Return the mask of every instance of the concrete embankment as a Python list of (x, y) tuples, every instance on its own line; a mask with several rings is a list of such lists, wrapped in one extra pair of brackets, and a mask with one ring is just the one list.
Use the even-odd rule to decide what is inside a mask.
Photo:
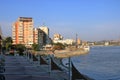
[[(52, 70), (50, 70), (50, 64), (46, 65), (41, 64), (41, 66), (38, 61), (36, 64), (36, 62), (23, 56), (5, 56), (5, 65), (6, 63), (5, 67), (6, 71), (3, 73), (2, 74), (5, 79), (6, 80), (68, 80), (68, 75), (66, 75), (66, 73), (62, 71)], [(1, 80), (1, 76), (0, 75), (0, 80)], [(4, 80), (3, 78), (2, 80)]]
[(31, 53), (33, 53), (37, 55), (39, 54), (40, 55), (50, 55), (51, 54), (55, 56), (53, 57), (62, 58), (66, 58), (76, 56), (84, 55), (89, 53), (89, 51), (81, 50), (75, 49), (77, 50), (55, 50), (54, 52), (50, 51), (31, 51)]
[(81, 51), (77, 50), (75, 51), (65, 51), (67, 52), (55, 51), (55, 52), (54, 56), (58, 58), (66, 58), (70, 57), (83, 55), (88, 53), (88, 51)]
[[(35, 55), (39, 55), (38, 54), (42, 56), (47, 56), (51, 54), (51, 55), (55, 55), (53, 56), (58, 59), (58, 58), (62, 59), (63, 58), (69, 58), (70, 57), (83, 55), (87, 54), (90, 52), (83, 50), (79, 50), (75, 49), (77, 50), (55, 50), (54, 52), (50, 51), (44, 51), (34, 52)], [(63, 65), (56, 60), (54, 59), (53, 59), (57, 66), (59, 63), (59, 67), (60, 67)], [(81, 74), (78, 75), (82, 76), (81, 79), (83, 79), (83, 77), (84, 76), (85, 78), (84, 79), (87, 80), (91, 80), (88, 78), (83, 75)], [(65, 66), (61, 67), (63, 68)], [(61, 64), (61, 65), (60, 66), (60, 64)], [(75, 73), (75, 75), (76, 75), (76, 74)]]

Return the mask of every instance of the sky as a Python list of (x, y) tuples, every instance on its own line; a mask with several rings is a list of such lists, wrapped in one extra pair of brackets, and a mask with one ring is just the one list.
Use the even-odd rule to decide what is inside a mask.
[(34, 27), (36, 27), (40, 26), (44, 24), (46, 26), (50, 29), (50, 36), (52, 39), (53, 35), (53, 34), (57, 33), (61, 34), (64, 38), (75, 38), (77, 33), (79, 39), (90, 41), (109, 40), (115, 40), (120, 39), (120, 0), (0, 0), (0, 25), (4, 36), (12, 36), (12, 24), (16, 21), (18, 17), (32, 17), (34, 21)]

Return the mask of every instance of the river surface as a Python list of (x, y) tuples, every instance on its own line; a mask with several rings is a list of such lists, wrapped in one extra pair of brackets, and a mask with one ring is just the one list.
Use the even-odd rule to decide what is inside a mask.
[(77, 69), (78, 70), (83, 74), (87, 75), (89, 77), (94, 79), (95, 80), (120, 80), (120, 46), (112, 46), (108, 47), (92, 47), (89, 54), (85, 55), (77, 56), (78, 57), (73, 57), (72, 60), (74, 64)]

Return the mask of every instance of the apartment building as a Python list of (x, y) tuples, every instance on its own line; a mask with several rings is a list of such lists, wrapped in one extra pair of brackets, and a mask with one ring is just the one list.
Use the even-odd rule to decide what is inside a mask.
[(38, 44), (38, 28), (34, 28), (33, 31), (33, 43)]
[(40, 48), (42, 48), (43, 45), (46, 45), (46, 37), (44, 32), (39, 28), (38, 29), (38, 43)]
[(44, 32), (44, 38), (45, 42), (43, 43), (48, 44), (50, 43), (49, 34), (49, 28), (45, 26), (42, 26), (38, 28), (41, 30), (40, 33), (41, 31)]
[(57, 34), (54, 34), (53, 40), (63, 40), (63, 36), (59, 35), (61, 34), (55, 33)]
[(19, 17), (17, 21), (13, 24), (12, 29), (12, 34), (13, 44), (23, 44), (27, 47), (31, 47), (31, 46), (33, 43), (33, 19), (30, 17)]
[(38, 27), (48, 36), (49, 36), (49, 28), (45, 26), (40, 26), (42, 27)]

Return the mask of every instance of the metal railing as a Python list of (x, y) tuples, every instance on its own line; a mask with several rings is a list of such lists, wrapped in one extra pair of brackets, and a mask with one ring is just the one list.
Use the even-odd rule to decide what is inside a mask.
[(1, 74), (5, 72), (5, 58), (3, 54), (0, 54), (0, 80), (5, 80), (5, 78), (3, 74)]

